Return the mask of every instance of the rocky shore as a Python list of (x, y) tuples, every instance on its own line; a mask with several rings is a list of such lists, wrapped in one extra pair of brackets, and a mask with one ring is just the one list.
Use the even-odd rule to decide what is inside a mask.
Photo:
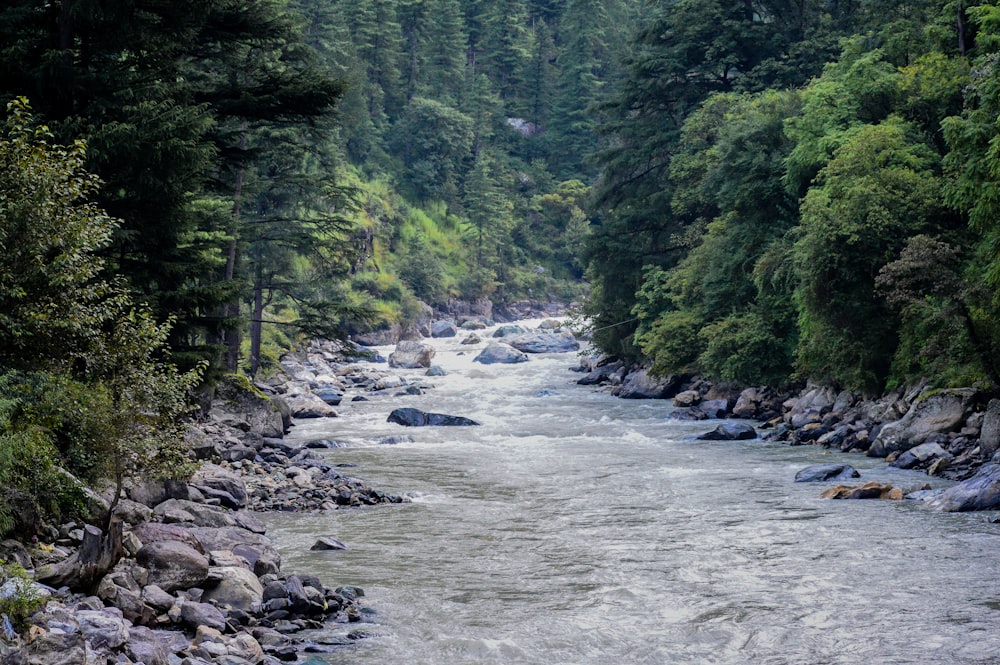
[[(344, 639), (318, 639), (307, 631), (335, 622), (360, 623), (371, 611), (362, 605), (363, 590), (349, 585), (329, 587), (313, 575), (282, 571), (281, 558), (255, 511), (335, 510), (404, 502), (406, 498), (381, 492), (324, 460), (318, 450), (339, 446), (329, 439), (295, 444), (283, 438), (295, 418), (332, 417), (345, 393), (369, 394), (397, 390), (406, 382), (338, 345), (318, 343), (283, 360), (284, 373), (257, 387), (244, 380), (230, 380), (219, 388), (203, 422), (192, 425), (188, 434), (194, 472), (187, 481), (155, 481), (131, 484), (112, 511), (110, 521), (96, 519), (110, 510), (112, 496), (92, 496), (94, 519), (88, 524), (37, 525), (38, 538), (28, 544), (9, 539), (0, 543), (7, 581), (0, 589), (0, 605), (15, 616), (4, 616), (0, 650), (2, 665), (92, 665), (110, 663), (154, 665), (275, 665), (338, 649), (365, 635), (364, 630), (348, 630)], [(319, 537), (315, 549), (338, 549), (344, 546), (333, 537)]]
[[(574, 369), (584, 375), (576, 383), (597, 386), (623, 398), (669, 400), (673, 408), (668, 417), (685, 420), (728, 418), (757, 421), (761, 439), (794, 445), (813, 445), (844, 452), (885, 459), (889, 466), (923, 471), (932, 476), (957, 481), (956, 485), (940, 490), (923, 489), (906, 493), (890, 486), (866, 487), (862, 492), (849, 485), (829, 494), (830, 498), (906, 498), (923, 501), (934, 508), (945, 511), (989, 510), (1000, 509), (1000, 401), (995, 393), (983, 388), (933, 390), (924, 385), (896, 390), (876, 398), (867, 398), (853, 392), (812, 385), (783, 393), (767, 387), (743, 388), (716, 384), (694, 377), (677, 376), (655, 377), (647, 370), (607, 358), (586, 358)], [(758, 432), (749, 425), (726, 423), (698, 438), (732, 440), (758, 438)], [(816, 479), (821, 481), (853, 477), (849, 476)]]

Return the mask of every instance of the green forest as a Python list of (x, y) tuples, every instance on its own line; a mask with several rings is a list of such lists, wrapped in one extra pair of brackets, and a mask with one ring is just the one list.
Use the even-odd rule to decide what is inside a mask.
[(177, 464), (172, 454), (191, 395), (226, 372), (258, 377), (301, 340), (409, 328), (424, 309), (454, 301), (578, 300), (597, 349), (666, 374), (691, 374), (742, 385), (815, 381), (872, 394), (925, 379), (942, 387), (1000, 380), (1000, 5), (937, 0), (675, 0), (214, 0), (8, 1), (0, 11), (0, 94), (5, 106), (0, 163), (0, 479), (15, 508), (0, 508), (0, 532), (10, 527), (22, 496), (56, 513), (79, 501), (75, 480), (124, 482), (128, 475)]

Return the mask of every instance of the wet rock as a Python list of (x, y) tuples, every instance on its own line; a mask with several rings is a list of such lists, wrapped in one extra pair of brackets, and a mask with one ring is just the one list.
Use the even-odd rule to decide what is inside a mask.
[(834, 480), (846, 480), (860, 477), (859, 472), (849, 464), (839, 463), (823, 464), (809, 466), (796, 473), (795, 482), (820, 482)]
[(1000, 464), (990, 463), (980, 468), (973, 477), (952, 486), (939, 493), (924, 499), (925, 503), (938, 510), (946, 512), (955, 512), (1000, 509)]
[(689, 408), (698, 404), (701, 400), (701, 393), (695, 390), (688, 390), (678, 393), (673, 399), (673, 405), (676, 407), (685, 408)]
[(511, 336), (526, 334), (526, 329), (518, 325), (502, 325), (495, 330), (492, 337), (497, 338), (501, 338)]
[(173, 540), (165, 540), (144, 545), (136, 557), (137, 562), (149, 571), (149, 584), (155, 584), (167, 592), (201, 586), (208, 577), (209, 569), (208, 557), (186, 544)]
[(339, 406), (343, 399), (343, 394), (336, 389), (330, 387), (316, 388), (312, 392), (325, 403), (331, 406)]
[(757, 438), (757, 432), (753, 427), (745, 423), (737, 422), (727, 422), (721, 424), (714, 430), (695, 437), (699, 440), (717, 440), (721, 441), (744, 440), (749, 440)]
[(289, 395), (285, 398), (293, 417), (303, 419), (308, 419), (328, 417), (337, 417), (337, 413), (335, 409), (322, 399), (316, 395), (310, 392), (300, 392), (300, 393)]
[(470, 335), (463, 339), (461, 342), (462, 345), (474, 345), (479, 344), (483, 341), (478, 335), (474, 334), (470, 334)]
[(905, 497), (903, 490), (888, 484), (882, 484), (872, 481), (859, 486), (838, 485), (823, 492), (820, 498), (829, 499), (880, 499), (901, 500)]
[(456, 337), (458, 329), (453, 321), (443, 320), (432, 322), (431, 327), (431, 336), (435, 338), (445, 338)]
[(342, 542), (335, 538), (328, 536), (319, 538), (311, 547), (310, 550), (345, 550), (349, 548)]
[(437, 365), (431, 365), (425, 373), (426, 376), (435, 377), (442, 377), (448, 374), (444, 369)]
[(425, 412), (412, 408), (400, 408), (392, 411), (386, 421), (406, 426), (476, 426), (480, 424), (468, 418), (443, 414)]
[(431, 364), (431, 360), (435, 354), (435, 348), (422, 342), (405, 340), (398, 343), (395, 350), (389, 357), (389, 366), (395, 368), (428, 368)]
[(511, 364), (527, 362), (528, 358), (526, 354), (505, 343), (492, 342), (472, 360), (482, 364)]
[(681, 384), (680, 377), (673, 376), (661, 377), (652, 376), (647, 369), (640, 369), (625, 376), (621, 385), (615, 389), (614, 394), (621, 398), (628, 399), (664, 399), (670, 397), (676, 393)]
[(935, 434), (957, 431), (964, 422), (978, 396), (978, 391), (971, 389), (954, 389), (930, 393), (916, 399), (903, 417), (896, 421), (885, 424), (872, 444), (867, 454), (874, 457), (884, 457), (895, 451), (902, 452), (925, 442)]
[(527, 353), (565, 353), (579, 350), (580, 344), (569, 331), (557, 333), (534, 332), (505, 338), (508, 343), (518, 350)]
[(904, 469), (929, 466), (939, 459), (946, 459), (950, 460), (954, 457), (935, 442), (931, 442), (922, 444), (903, 452), (893, 461), (889, 463), (889, 466)]

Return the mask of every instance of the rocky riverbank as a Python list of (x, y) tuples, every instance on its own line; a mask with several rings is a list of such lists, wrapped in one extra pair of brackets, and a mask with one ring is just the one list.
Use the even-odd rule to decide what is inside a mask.
[[(154, 665), (274, 665), (337, 649), (364, 635), (364, 631), (348, 630), (344, 639), (321, 640), (301, 636), (332, 622), (361, 623), (370, 611), (362, 605), (363, 590), (349, 585), (329, 587), (313, 575), (282, 571), (280, 556), (254, 511), (334, 510), (403, 502), (407, 499), (380, 491), (324, 460), (318, 450), (339, 445), (327, 440), (293, 443), (283, 439), (294, 418), (330, 417), (348, 389), (362, 395), (396, 390), (406, 383), (387, 370), (348, 354), (337, 344), (317, 344), (284, 360), (285, 371), (260, 387), (238, 379), (220, 387), (204, 421), (191, 426), (188, 436), (194, 472), (188, 481), (132, 483), (114, 509), (110, 523), (39, 525), (37, 538), (27, 544), (8, 539), (0, 543), (0, 557), (28, 572), (19, 578), (10, 564), (0, 592), (0, 606), (10, 610), (0, 642), (0, 661), (5, 665), (84, 665), (115, 663)], [(111, 497), (93, 497), (94, 512), (107, 514)], [(335, 538), (319, 537), (317, 550), (343, 547)]]
[[(940, 510), (952, 511), (1000, 509), (1000, 400), (994, 392), (983, 388), (933, 390), (924, 385), (893, 391), (874, 399), (828, 387), (810, 385), (795, 391), (780, 392), (766, 387), (739, 388), (682, 376), (654, 377), (646, 370), (607, 358), (587, 358), (575, 369), (583, 374), (578, 384), (599, 386), (623, 398), (669, 400), (672, 406), (668, 417), (687, 420), (732, 418), (758, 421), (762, 439), (796, 445), (809, 445), (885, 459), (890, 466), (924, 471), (928, 474), (959, 482), (946, 490), (912, 492), (907, 498), (919, 499)], [(748, 436), (747, 427), (722, 426), (705, 438), (738, 439), (756, 438), (756, 430)], [(881, 485), (878, 491), (840, 492), (853, 498), (903, 498), (903, 493)]]

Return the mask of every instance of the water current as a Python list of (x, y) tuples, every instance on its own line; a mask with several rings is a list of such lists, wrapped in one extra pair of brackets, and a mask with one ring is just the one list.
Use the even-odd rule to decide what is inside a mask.
[[(618, 399), (594, 388), (575, 385), (573, 354), (537, 355), (524, 364), (482, 366), (471, 361), (479, 348), (460, 345), (460, 338), (431, 341), (448, 376), (428, 378), (422, 370), (398, 370), (409, 381), (428, 386), (423, 396), (380, 396), (341, 405), (339, 418), (299, 423), (292, 439), (330, 438), (348, 444), (327, 453), (331, 462), (358, 465), (349, 471), (380, 489), (414, 497), (409, 504), (306, 514), (272, 514), (266, 518), (287, 570), (317, 574), (327, 585), (361, 585), (372, 613), (364, 623), (333, 627), (344, 634), (360, 628), (368, 637), (336, 653), (314, 658), (316, 664), (577, 664), (758, 663), (763, 664), (1000, 663), (1000, 528), (986, 514), (940, 514), (909, 502), (821, 500), (821, 485), (793, 482), (795, 471), (809, 464), (845, 460), (859, 468), (864, 478), (910, 488), (928, 481), (923, 474), (887, 469), (882, 460), (762, 442), (698, 442), (691, 437), (716, 425), (668, 420), (669, 402)], [(389, 412), (400, 405), (470, 417), (482, 423), (480, 427), (405, 428), (385, 422)], [(327, 534), (348, 543), (348, 551), (309, 551), (316, 538)], [(409, 435), (412, 443), (376, 444), (381, 437)]]

